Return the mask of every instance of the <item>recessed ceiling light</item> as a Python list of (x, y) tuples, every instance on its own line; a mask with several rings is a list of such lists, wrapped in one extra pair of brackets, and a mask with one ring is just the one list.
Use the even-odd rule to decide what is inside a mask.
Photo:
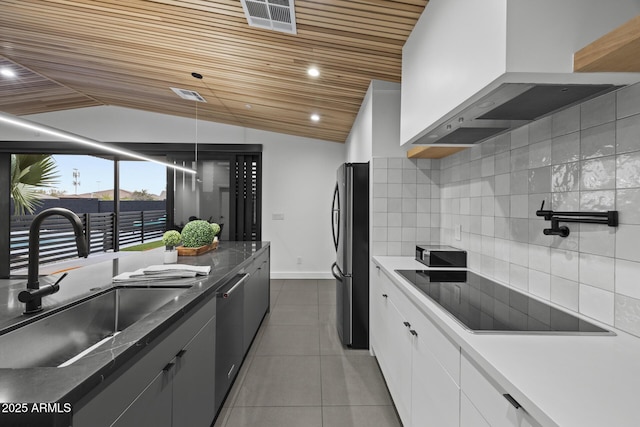
[(310, 67), (307, 72), (309, 73), (307, 74), (313, 77), (318, 77), (320, 73), (318, 69), (315, 67)]
[(0, 74), (5, 77), (10, 78), (16, 77), (16, 74), (12, 69), (8, 68), (3, 68), (1, 69), (0, 70)]
[(320, 116), (317, 114), (312, 114), (310, 117), (310, 119), (314, 122), (318, 122), (320, 120)]
[(252, 105), (247, 103), (246, 105), (245, 103), (245, 108), (247, 109), (251, 109), (252, 107)]

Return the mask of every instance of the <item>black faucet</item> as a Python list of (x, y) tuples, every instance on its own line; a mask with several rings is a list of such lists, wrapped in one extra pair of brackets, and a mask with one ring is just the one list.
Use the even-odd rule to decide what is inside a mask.
[(618, 211), (594, 212), (584, 212), (562, 211), (544, 210), (545, 201), (543, 199), (540, 209), (536, 211), (536, 215), (542, 217), (546, 220), (551, 222), (551, 228), (546, 228), (542, 230), (545, 235), (557, 235), (562, 237), (566, 237), (571, 233), (568, 227), (559, 225), (560, 221), (564, 222), (598, 224), (604, 224), (613, 227), (618, 227)]
[(39, 275), (39, 262), (40, 228), (43, 221), (48, 217), (54, 215), (59, 215), (68, 219), (73, 227), (75, 235), (78, 256), (86, 258), (88, 254), (87, 246), (83, 232), (83, 227), (80, 218), (73, 212), (64, 208), (51, 208), (43, 211), (34, 218), (30, 226), (29, 233), (28, 264), (28, 270), (27, 289), (18, 295), (18, 299), (26, 304), (24, 314), (32, 314), (42, 311), (41, 301), (43, 296), (53, 294), (59, 290), (59, 283), (67, 274), (63, 275), (56, 283), (40, 288), (38, 279)]

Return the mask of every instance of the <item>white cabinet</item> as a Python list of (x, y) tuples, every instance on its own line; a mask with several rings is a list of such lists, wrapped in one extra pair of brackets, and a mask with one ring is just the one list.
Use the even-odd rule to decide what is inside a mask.
[(393, 286), (387, 277), (378, 269), (375, 274), (371, 286), (370, 335), (371, 345), (375, 353), (400, 417), (405, 425), (410, 418), (411, 386), (411, 336), (405, 324), (405, 320), (389, 295)]
[(517, 401), (509, 402), (510, 395), (505, 391), (499, 391), (473, 364), (464, 354), (461, 361), (461, 387), (463, 394), (468, 400), (467, 405), (471, 404), (473, 408), (467, 407), (461, 420), (461, 427), (476, 427), (483, 424), (478, 421), (481, 417), (486, 425), (493, 427), (539, 427), (538, 423), (521, 407), (517, 409)]
[(471, 427), (491, 427), (476, 408), (466, 395), (462, 391), (461, 396), (460, 421), (460, 426)]
[(388, 354), (388, 362), (387, 366), (388, 376), (387, 382), (392, 396), (396, 405), (396, 408), (402, 420), (410, 420), (411, 410), (410, 404), (411, 400), (412, 362), (412, 339), (407, 326), (408, 323), (394, 303), (387, 297), (387, 302), (386, 321), (388, 326), (387, 347), (385, 353)]
[(424, 426), (457, 427), (459, 423), (459, 390), (457, 382), (457, 369), (453, 368), (453, 376), (438, 359), (434, 352), (436, 345), (445, 345), (435, 353), (447, 354), (450, 359), (444, 363), (453, 366), (458, 365), (460, 352), (458, 348), (440, 333), (384, 273), (378, 269), (373, 276), (371, 300), (371, 346), (378, 359), (379, 363), (400, 417), (405, 426)]
[(402, 285), (397, 284), (380, 268), (375, 268), (371, 275), (370, 314), (370, 335), (371, 349), (376, 356), (403, 425), (407, 427), (541, 427), (539, 423), (512, 397), (512, 392), (499, 386), (498, 382), (486, 375), (430, 318), (435, 315), (418, 302), (414, 303), (409, 292), (402, 289)]
[[(414, 316), (412, 320), (411, 328), (414, 332), (412, 357), (413, 361), (412, 365), (411, 418), (413, 426), (459, 427), (459, 386), (438, 360), (432, 351), (438, 343), (430, 340), (427, 331), (434, 326), (425, 318), (421, 316)], [(460, 351), (447, 341), (448, 346), (455, 349), (454, 360), (459, 360)]]

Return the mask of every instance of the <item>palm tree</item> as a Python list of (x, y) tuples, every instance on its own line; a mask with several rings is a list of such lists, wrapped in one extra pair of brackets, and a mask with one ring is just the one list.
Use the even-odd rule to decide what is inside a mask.
[(55, 162), (51, 155), (41, 154), (11, 154), (11, 194), (14, 201), (14, 215), (23, 215), (27, 212), (32, 214), (37, 207), (42, 203), (39, 198), (38, 187), (51, 187), (57, 183), (56, 166)]

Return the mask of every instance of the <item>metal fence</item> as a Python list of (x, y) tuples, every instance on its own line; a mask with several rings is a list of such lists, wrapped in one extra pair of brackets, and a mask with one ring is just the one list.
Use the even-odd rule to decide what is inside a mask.
[[(52, 216), (44, 219), (40, 232), (40, 263), (48, 263), (77, 257), (77, 251), (73, 229), (67, 219), (57, 216)], [(121, 212), (119, 219), (119, 247), (160, 238), (165, 231), (166, 223), (166, 211), (162, 210), (152, 211)], [(88, 249), (90, 253), (102, 252), (114, 249), (114, 225), (115, 213), (90, 213), (78, 214), (83, 224)], [(11, 222), (10, 253), (10, 270), (26, 268), (28, 264), (28, 248), (29, 228), (34, 217), (32, 214), (23, 216), (13, 216)]]
[(120, 212), (119, 223), (120, 227), (119, 240), (119, 246), (128, 245), (134, 243), (143, 243), (146, 241), (158, 239), (162, 236), (166, 228), (166, 211), (157, 210), (155, 211), (125, 212)]

